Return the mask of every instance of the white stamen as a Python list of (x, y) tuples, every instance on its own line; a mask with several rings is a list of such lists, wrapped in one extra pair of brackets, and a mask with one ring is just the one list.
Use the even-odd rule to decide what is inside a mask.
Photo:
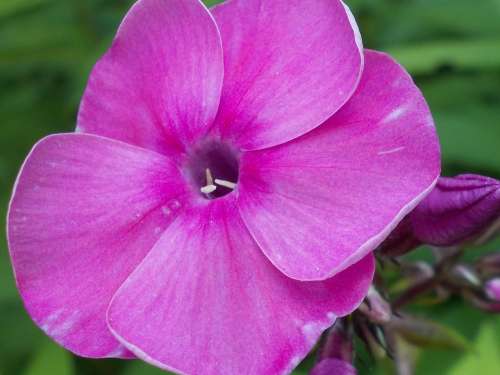
[(206, 181), (206, 185), (202, 187), (200, 189), (202, 193), (206, 194), (210, 194), (214, 192), (217, 188), (214, 184), (213, 177), (211, 172), (209, 168), (208, 167), (205, 171)]
[(212, 174), (209, 168), (207, 168), (205, 172), (206, 172), (206, 182), (207, 186), (209, 185), (213, 185), (214, 183)]
[(233, 190), (235, 189), (237, 185), (235, 183), (228, 181), (219, 179), (215, 179), (214, 181), (217, 185), (226, 187)]
[(213, 193), (217, 188), (215, 185), (211, 184), (209, 185), (207, 185), (200, 188), (202, 189), (200, 189), (202, 193), (207, 194)]

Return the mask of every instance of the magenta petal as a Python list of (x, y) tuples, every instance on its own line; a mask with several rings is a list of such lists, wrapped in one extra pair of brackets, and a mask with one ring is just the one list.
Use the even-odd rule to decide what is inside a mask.
[(161, 368), (187, 374), (276, 374), (289, 373), (310, 350), (322, 332), (334, 322), (336, 317), (347, 314), (357, 307), (366, 293), (372, 279), (374, 270), (373, 257), (369, 256), (336, 277), (324, 282), (298, 282), (286, 277), (269, 262), (251, 238), (231, 200), (220, 199), (201, 207), (187, 211), (177, 218), (137, 269), (118, 291), (112, 301), (108, 313), (109, 326), (120, 341), (142, 359)]
[(417, 238), (423, 242), (434, 245), (443, 246), (450, 246), (461, 242), (481, 233), (496, 220), (500, 219), (500, 181), (491, 178), (478, 175), (461, 175), (453, 178), (440, 178), (435, 188), (424, 201), (423, 200), (410, 216), (414, 233)]
[(368, 51), (365, 56), (366, 66), (360, 86), (349, 102), (325, 124), (304, 136), (288, 143), (271, 149), (250, 152), (243, 155), (239, 187), (239, 206), (244, 221), (260, 247), (273, 263), (288, 276), (301, 280), (320, 280), (325, 279), (344, 269), (377, 247), (402, 219), (433, 187), (440, 171), (440, 152), (436, 133), (430, 113), (422, 95), (407, 73), (387, 55)]
[(8, 235), (10, 252), (19, 290), (28, 311), (32, 318), (49, 336), (68, 349), (80, 355), (90, 357), (126, 357), (131, 356), (109, 332), (105, 319), (105, 313), (113, 294), (152, 247), (171, 220), (171, 212), (181, 204), (177, 197), (183, 193), (183, 187), (174, 181), (179, 181), (178, 171), (164, 156), (119, 142), (91, 135), (66, 134), (47, 137), (36, 145), (24, 164), (17, 181), (8, 216)]
[(232, 0), (215, 7), (212, 12), (220, 29), (224, 51), (224, 64), (225, 74), (220, 108), (216, 122), (217, 130), (225, 137), (240, 145), (242, 149), (259, 149), (283, 143), (307, 132), (319, 125), (334, 113), (349, 99), (359, 82), (363, 63), (361, 40), (355, 21), (347, 7), (340, 0)]
[(356, 375), (357, 373), (356, 369), (350, 364), (344, 361), (337, 359), (324, 359), (315, 366), (309, 375)]
[(203, 134), (212, 123), (218, 108), (223, 76), (223, 63), (221, 41), (215, 22), (206, 8), (197, 0), (139, 0), (132, 8), (121, 25), (111, 49), (97, 64), (92, 73), (82, 101), (78, 121), (78, 131), (97, 134), (161, 152), (171, 152), (180, 149), (182, 145)]

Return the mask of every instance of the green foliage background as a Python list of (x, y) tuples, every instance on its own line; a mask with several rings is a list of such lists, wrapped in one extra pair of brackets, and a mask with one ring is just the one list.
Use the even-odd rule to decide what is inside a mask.
[[(366, 47), (391, 52), (412, 73), (428, 100), (433, 112), (442, 141), (445, 174), (451, 175), (466, 171), (500, 177), (500, 0), (347, 0), (359, 23)], [(0, 225), (4, 225), (5, 212), (13, 182), (22, 160), (35, 142), (46, 134), (73, 130), (78, 105), (89, 71), (99, 56), (106, 50), (121, 19), (130, 5), (131, 0), (0, 0)], [(3, 229), (0, 233), (0, 375), (41, 375), (98, 374), (148, 375), (163, 373), (138, 361), (95, 361), (77, 358), (54, 344), (37, 329), (24, 311), (13, 281)], [(500, 366), (500, 318), (476, 312), (457, 300), (442, 306), (425, 310), (425, 315), (435, 318), (466, 336), (473, 348), (467, 352), (456, 352), (439, 349), (427, 350), (419, 355), (417, 374), (463, 375), (475, 373), (483, 375), (498, 375)], [(374, 366), (369, 360), (362, 360), (359, 365), (361, 374), (391, 373), (390, 368)], [(306, 373), (309, 361), (301, 366), (297, 374)], [(206, 4), (211, 5), (218, 1), (208, 0)]]

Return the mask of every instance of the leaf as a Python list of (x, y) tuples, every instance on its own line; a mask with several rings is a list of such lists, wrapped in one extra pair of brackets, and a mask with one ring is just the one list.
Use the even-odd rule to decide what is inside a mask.
[(496, 69), (500, 66), (500, 39), (491, 39), (439, 41), (435, 41), (413, 45), (408, 45), (401, 47), (390, 48), (388, 52), (396, 58), (411, 74), (418, 74), (429, 73), (435, 71), (442, 66), (450, 66), (461, 70), (470, 69), (487, 69), (491, 70)]
[(42, 333), (28, 317), (20, 300), (17, 298), (14, 300), (4, 300), (0, 301), (0, 330), (2, 337), (0, 341), (0, 371), (4, 371), (7, 374), (19, 374), (19, 371), (26, 366), (26, 360), (39, 346), (43, 341), (44, 337)]
[(498, 335), (500, 331), (500, 319), (496, 319), (490, 319), (483, 324), (477, 337), (474, 343), (474, 350), (460, 359), (452, 368), (450, 373), (454, 375), (468, 375), (472, 374), (491, 375), (497, 375), (500, 368), (500, 339)]
[(476, 343), (483, 326), (491, 317), (473, 308), (466, 305), (459, 299), (454, 299), (444, 305), (437, 306), (431, 310), (422, 308), (419, 310), (421, 314), (425, 314), (458, 331), (466, 337), (471, 349), (467, 352), (458, 353), (455, 351), (432, 348), (422, 350), (417, 363), (415, 374), (432, 374), (455, 375), (451, 370), (462, 358), (477, 355), (478, 350)]
[[(362, 21), (367, 18), (366, 24), (360, 23), (364, 38), (368, 42), (367, 46), (371, 48), (376, 47), (384, 49), (390, 46), (400, 45), (410, 42), (450, 39), (463, 40), (468, 37), (475, 39), (488, 36), (497, 37), (500, 31), (500, 24), (498, 20), (500, 13), (500, 7), (497, 0), (482, 0), (478, 2), (467, 0), (414, 0), (410, 1), (386, 0), (359, 0), (354, 2), (357, 6), (355, 15)], [(352, 1), (346, 1), (349, 5)]]
[(73, 366), (71, 354), (64, 349), (58, 346), (47, 338), (37, 352), (27, 369), (23, 375), (44, 375), (48, 374), (53, 375), (69, 375), (73, 374)]
[(477, 74), (457, 75), (444, 74), (429, 80), (418, 82), (431, 108), (440, 137), (444, 164), (444, 175), (452, 175), (467, 172), (489, 175), (494, 177), (500, 175), (500, 149), (497, 144), (500, 137), (500, 92), (498, 88), (500, 84), (500, 74)]
[(2, 0), (0, 3), (0, 17), (8, 17), (18, 12), (27, 10), (48, 2), (53, 0)]

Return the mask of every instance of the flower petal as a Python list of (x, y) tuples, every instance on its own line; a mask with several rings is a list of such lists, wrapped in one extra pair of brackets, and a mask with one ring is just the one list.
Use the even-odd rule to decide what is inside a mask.
[(356, 369), (352, 365), (347, 362), (342, 360), (336, 359), (327, 358), (318, 363), (311, 371), (310, 375), (356, 375), (357, 373)]
[(398, 223), (433, 187), (440, 171), (439, 145), (431, 116), (423, 97), (407, 73), (388, 56), (374, 52), (366, 52), (366, 67), (360, 86), (349, 102), (325, 124), (301, 138), (275, 148), (247, 153), (242, 156), (239, 189), (239, 206), (244, 221), (261, 248), (271, 261), (288, 276), (301, 280), (322, 280), (330, 277), (359, 259), (377, 247)]
[(322, 282), (297, 282), (283, 275), (263, 255), (248, 233), (231, 199), (219, 199), (208, 204), (182, 213), (166, 231), (155, 247), (114, 296), (108, 312), (109, 326), (119, 340), (143, 360), (164, 369), (189, 374), (278, 374), (290, 372), (313, 346), (323, 330), (332, 324), (337, 316), (348, 314), (358, 306), (370, 285), (374, 270), (373, 257), (369, 256), (333, 279)]
[(221, 41), (215, 22), (206, 8), (197, 0), (139, 0), (128, 13), (120, 27), (110, 50), (97, 64), (92, 73), (82, 101), (78, 121), (78, 131), (97, 134), (165, 153), (181, 149), (184, 144), (203, 134), (212, 123), (218, 108), (223, 76), (223, 63)]
[(178, 208), (183, 187), (178, 184), (178, 171), (164, 156), (119, 142), (91, 135), (67, 134), (47, 137), (36, 145), (24, 164), (17, 181), (8, 216), (8, 229), (9, 247), (18, 287), (27, 309), (34, 321), (50, 336), (67, 349), (85, 357), (125, 357), (130, 356), (109, 332), (105, 319), (105, 312), (113, 294), (152, 247), (171, 220), (173, 210)]
[(224, 63), (225, 75), (220, 108), (216, 122), (217, 131), (244, 149), (259, 149), (283, 143), (305, 133), (318, 126), (340, 108), (353, 93), (360, 79), (363, 62), (361, 39), (355, 21), (347, 7), (340, 0), (232, 0), (215, 7), (212, 12), (220, 29), (224, 51)]
[(500, 219), (500, 181), (484, 176), (467, 174), (451, 178), (441, 177), (435, 188), (426, 199), (422, 201), (410, 215), (414, 235), (423, 242), (439, 246), (448, 246), (455, 245), (463, 241), (480, 234), (496, 221)]

